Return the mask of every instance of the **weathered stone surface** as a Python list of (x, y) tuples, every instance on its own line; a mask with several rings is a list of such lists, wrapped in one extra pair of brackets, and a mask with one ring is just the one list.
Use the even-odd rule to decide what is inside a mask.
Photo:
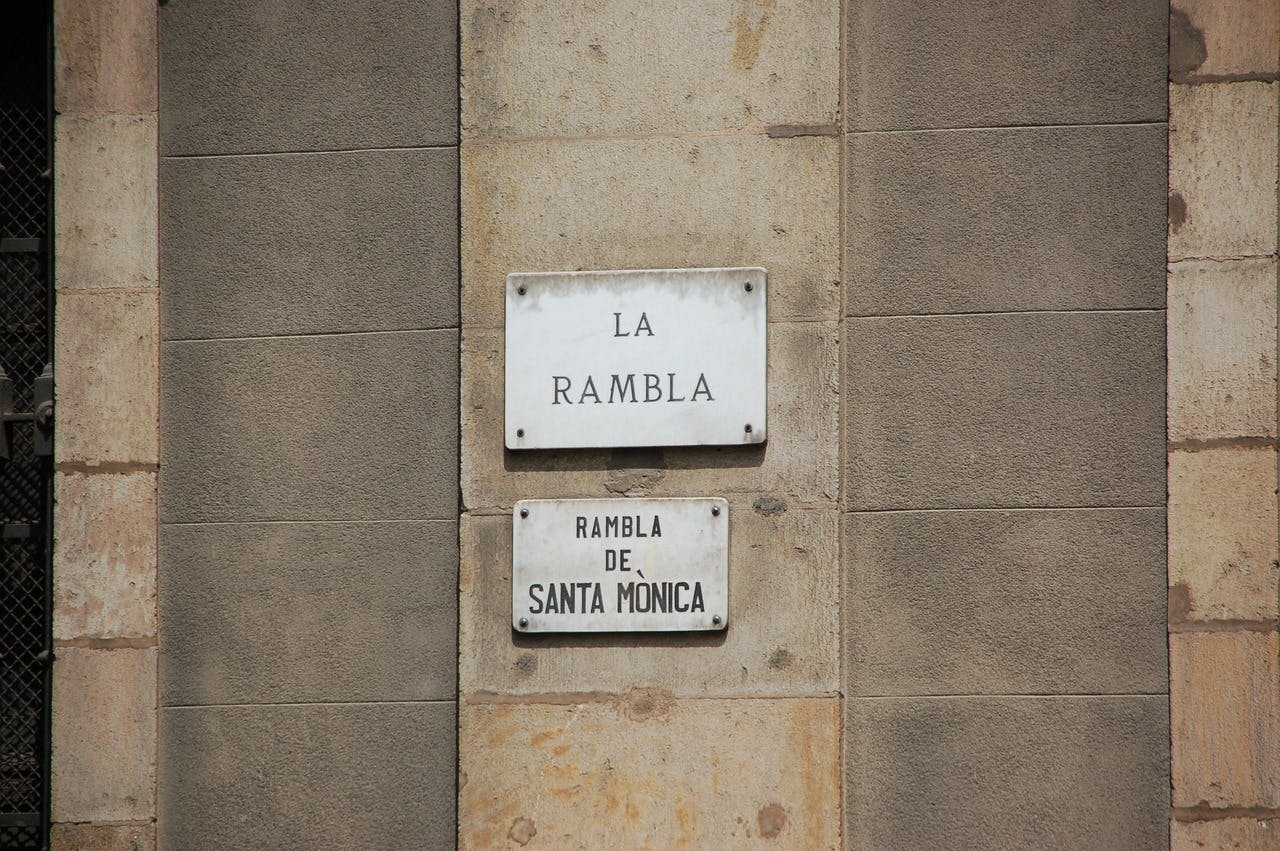
[(1189, 621), (1232, 620), (1274, 620), (1279, 615), (1276, 590), (1280, 583), (1277, 536), (1276, 450), (1269, 446), (1236, 446), (1193, 451), (1174, 451), (1169, 454), (1169, 614), (1171, 625)]
[(1170, 38), (1170, 78), (1178, 82), (1202, 80), (1245, 79), (1277, 74), (1279, 58), (1277, 49), (1280, 39), (1280, 3), (1275, 0), (1175, 0), (1171, 5)]
[(447, 849), (455, 840), (455, 765), (456, 705), (452, 702), (415, 702), (411, 703), (174, 708), (162, 710), (159, 843), (162, 848), (312, 848), (355, 849), (382, 848)]
[(840, 843), (839, 700), (834, 698), (788, 699), (673, 699), (667, 691), (642, 689), (620, 696), (566, 695), (552, 703), (463, 703), (460, 718), (460, 847), (468, 850), (510, 846), (506, 842), (559, 846), (601, 848), (633, 843), (655, 847), (738, 847), (769, 839), (787, 848), (835, 849)]
[(105, 650), (60, 646), (53, 667), (52, 771), (51, 792), (52, 820), (62, 822), (149, 820), (155, 814), (156, 707), (156, 648), (120, 648)]
[(99, 288), (154, 288), (157, 283), (157, 183), (156, 118), (152, 116), (68, 116), (55, 119), (54, 172), (55, 186), (55, 281), (58, 291)]
[(1190, 807), (1205, 804), (1215, 807), (1280, 807), (1280, 640), (1274, 632), (1233, 631), (1170, 634), (1170, 696), (1172, 715), (1172, 780), (1174, 805)]
[(1280, 83), (1242, 82), (1198, 85), (1170, 85), (1170, 108), (1170, 210), (1168, 258), (1274, 255), (1277, 242), (1277, 104), (1280, 97)]
[(658, 687), (680, 696), (731, 693), (758, 695), (832, 693), (839, 689), (838, 525), (835, 511), (784, 510), (770, 516), (748, 508), (730, 512), (730, 613), (728, 630), (714, 633), (525, 636), (511, 629), (511, 516), (465, 516), (462, 521), (462, 547), (460, 655), (461, 690), (521, 694), (579, 691), (623, 691), (635, 687)]
[(505, 275), (514, 272), (764, 265), (769, 271), (769, 311), (771, 319), (837, 318), (839, 311), (839, 139), (830, 138), (773, 139), (759, 135), (619, 140), (560, 140), (513, 143), (466, 143), (462, 151), (462, 257), (464, 326), (502, 327)]
[(162, 530), (162, 573), (160, 694), (162, 704), (411, 700), (452, 698), (456, 692), (457, 637), (457, 525), (451, 521), (432, 522), (223, 524), (167, 526)]
[(853, 699), (848, 702), (846, 740), (847, 846), (855, 849), (980, 848), (1164, 848), (1168, 840), (1168, 754), (1167, 699), (1163, 696), (1081, 696), (1051, 697), (926, 697), (895, 699)]
[(715, 0), (681, 7), (677, 15), (669, 6), (616, 0), (567, 7), (552, 0), (467, 0), (462, 3), (462, 121), (466, 136), (538, 136), (697, 131), (761, 127), (778, 124), (835, 125), (838, 107), (840, 5), (816, 0), (779, 4), (769, 0)]
[(162, 150), (167, 154), (318, 150), (456, 144), (457, 131), (457, 4), (446, 0), (398, 0), (372, 5), (347, 3), (342, 0), (319, 0), (302, 5), (220, 5), (180, 2), (161, 5), (160, 51)]
[(157, 434), (158, 395), (157, 376), (158, 348), (157, 295), (153, 292), (116, 292), (68, 291), (59, 293), (56, 303), (55, 361), (57, 365), (55, 451), (59, 464), (90, 464), (109, 463), (154, 465), (158, 457)]
[(1135, 693), (1163, 691), (1167, 686), (1163, 511), (1155, 508), (1129, 510), (892, 512), (848, 515), (845, 537), (846, 694), (883, 695), (970, 693)]
[(53, 636), (55, 640), (152, 636), (156, 635), (156, 472), (147, 472), (54, 475), (55, 507)]
[(918, 3), (913, 0), (853, 0), (846, 11), (846, 80), (848, 127), (853, 130), (904, 129), (1043, 124), (1105, 123), (1164, 119), (1168, 4), (1162, 0), (1052, 4), (1009, 4), (988, 2)]
[(1159, 125), (1130, 126), (1029, 128), (949, 133), (858, 134), (849, 137), (845, 164), (847, 311), (852, 314), (900, 314), (1049, 309), (1150, 308), (1164, 305), (1167, 129)]
[(164, 464), (160, 482), (160, 509), (163, 522), (266, 520), (390, 520), (455, 519), (457, 504), (457, 330), (166, 343), (162, 369), (164, 385)]
[(838, 342), (836, 323), (797, 322), (769, 324), (767, 387), (770, 438), (766, 444), (737, 447), (688, 447), (630, 450), (503, 451), (503, 338), (501, 330), (467, 329), (464, 333), (462, 393), (462, 491), (465, 508), (511, 507), (517, 499), (536, 497), (683, 496), (693, 493), (724, 496), (735, 506), (749, 506), (757, 496), (779, 497), (796, 507), (832, 506), (838, 489), (838, 399), (834, 379), (837, 370)]
[(1228, 851), (1233, 848), (1242, 851), (1280, 851), (1280, 818), (1257, 819), (1253, 818), (1231, 818), (1204, 822), (1171, 822), (1171, 848), (1175, 851), (1193, 851), (1197, 849), (1210, 849), (1214, 851)]
[(1277, 262), (1273, 257), (1230, 261), (1185, 261), (1171, 264), (1168, 279), (1168, 434), (1171, 441), (1247, 436), (1276, 436), (1276, 391), (1277, 373), (1276, 338)]
[(848, 508), (862, 510), (917, 508), (1102, 506), (1158, 505), (1164, 503), (1164, 316), (1160, 313), (1068, 313), (848, 319), (846, 323), (845, 424)]
[(58, 0), (54, 4), (55, 70), (54, 92), (56, 109), (59, 114), (153, 114), (157, 107), (157, 5), (149, 0)]
[(50, 839), (53, 851), (155, 851), (156, 845), (154, 824), (91, 824), (52, 824)]
[(164, 160), (161, 263), (165, 284), (162, 324), (165, 339), (447, 327), (458, 325), (457, 151), (453, 148), (261, 157), (173, 158)]

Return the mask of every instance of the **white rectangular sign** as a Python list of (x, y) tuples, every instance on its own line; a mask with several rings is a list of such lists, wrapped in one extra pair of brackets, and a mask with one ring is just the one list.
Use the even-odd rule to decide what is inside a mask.
[(755, 444), (766, 440), (766, 271), (760, 268), (665, 270), (511, 274), (506, 283), (505, 444), (512, 449)]
[(728, 620), (728, 504), (719, 498), (640, 498), (635, 499), (525, 500), (516, 503), (513, 519), (512, 626), (522, 633), (723, 630)]

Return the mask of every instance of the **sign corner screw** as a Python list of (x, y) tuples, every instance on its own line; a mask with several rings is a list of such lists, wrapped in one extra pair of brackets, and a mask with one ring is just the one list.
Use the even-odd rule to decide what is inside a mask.
[(518, 428), (515, 435), (519, 438), (523, 438), (525, 434), (524, 428)]
[(517, 294), (523, 296), (526, 292), (526, 287), (523, 285), (519, 285), (517, 288)]
[(749, 282), (745, 282), (744, 287), (745, 291), (749, 292), (753, 292), (753, 284)]
[(527, 518), (529, 513), (528, 509), (521, 508), (519, 513), (521, 518)]
[(528, 627), (529, 622), (527, 618), (523, 617), (519, 619), (519, 628), (523, 629)]
[(721, 511), (719, 506), (713, 506), (711, 510), (713, 516), (719, 516)]
[(750, 434), (748, 433), (752, 433), (753, 429), (752, 425), (749, 423), (744, 425), (744, 432)]
[(722, 621), (721, 615), (713, 615), (712, 621), (714, 625), (720, 625)]

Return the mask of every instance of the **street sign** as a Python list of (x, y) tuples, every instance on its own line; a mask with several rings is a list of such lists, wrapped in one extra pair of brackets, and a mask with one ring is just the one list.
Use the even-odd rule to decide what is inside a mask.
[(766, 440), (766, 271), (760, 268), (705, 269), (511, 274), (506, 283), (505, 444), (512, 449), (756, 444)]
[(517, 501), (513, 517), (512, 626), (521, 633), (719, 630), (728, 623), (728, 504), (723, 498), (649, 498), (645, 499), (529, 500)]

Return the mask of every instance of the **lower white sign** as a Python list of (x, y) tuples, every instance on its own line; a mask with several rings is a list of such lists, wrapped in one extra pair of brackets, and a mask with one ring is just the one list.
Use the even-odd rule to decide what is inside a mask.
[(728, 503), (721, 498), (654, 498), (640, 499), (528, 500), (517, 502), (513, 514), (512, 625), (520, 632), (603, 632), (724, 630), (728, 620)]

